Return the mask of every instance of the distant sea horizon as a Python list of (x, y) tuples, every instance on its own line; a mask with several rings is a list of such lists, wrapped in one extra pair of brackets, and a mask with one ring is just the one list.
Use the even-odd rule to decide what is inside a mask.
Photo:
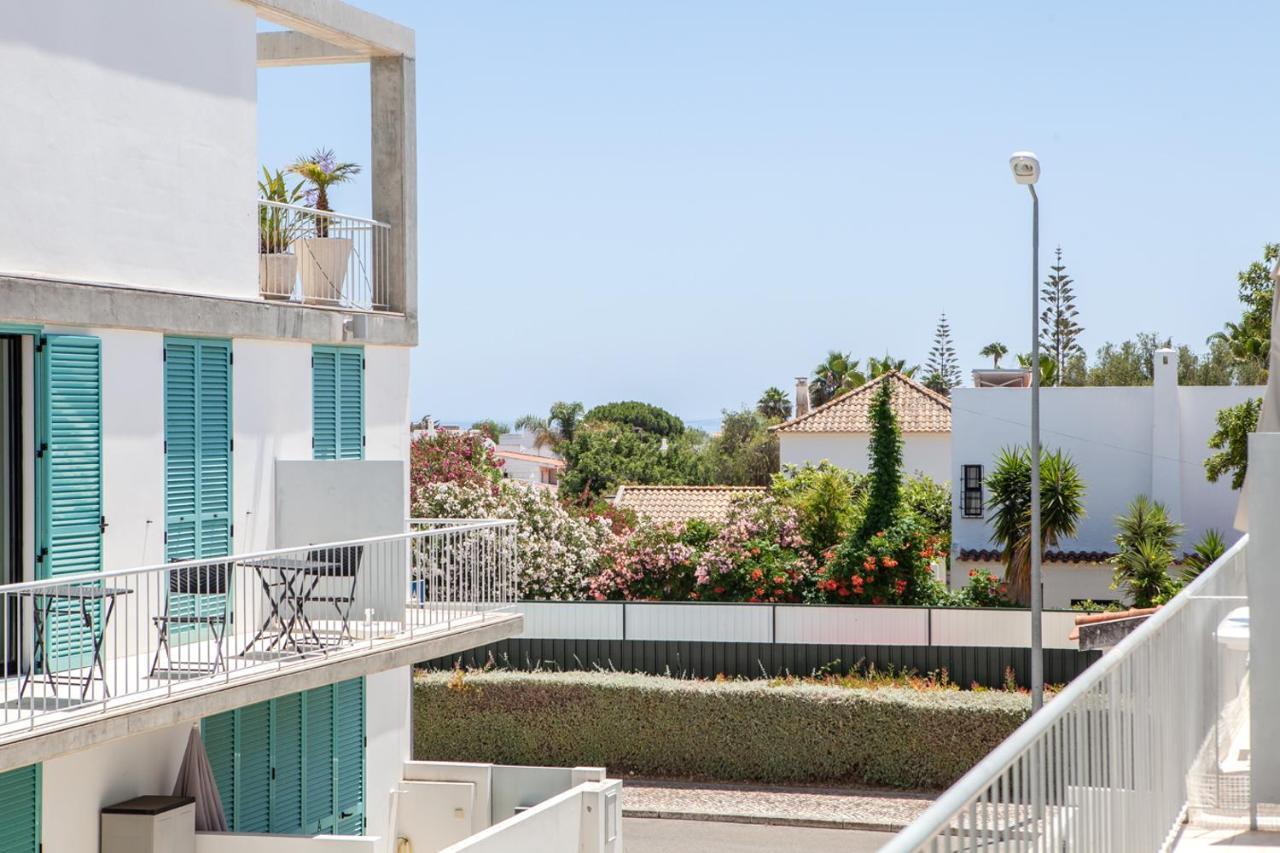
[[(709, 433), (714, 433), (719, 431), (722, 421), (722, 417), (689, 418), (681, 418), (687, 427), (699, 429)], [(438, 424), (463, 427), (468, 427), (472, 424), (483, 420), (490, 419), (489, 417), (469, 417), (463, 418), (439, 417), (432, 415)], [(511, 426), (517, 418), (497, 417), (492, 417), (492, 419)], [(422, 415), (417, 415), (412, 419), (416, 422)]]

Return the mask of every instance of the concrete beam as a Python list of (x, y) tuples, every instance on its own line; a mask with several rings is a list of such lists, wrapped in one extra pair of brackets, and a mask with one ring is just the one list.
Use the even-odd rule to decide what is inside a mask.
[(405, 638), (359, 649), (342, 656), (301, 661), (245, 681), (220, 682), (182, 694), (180, 698), (159, 698), (148, 704), (112, 711), (0, 746), (0, 772), (86, 750), (107, 742), (198, 720), (211, 715), (282, 696), (454, 654), (518, 635), (522, 631), (523, 617), (518, 614), (498, 614), (479, 624), (428, 638)]
[(370, 62), (371, 104), (371, 170), (373, 218), (390, 225), (388, 264), (389, 308), (417, 324), (417, 263), (416, 130), (415, 60), (410, 57), (374, 57)]
[(261, 32), (257, 34), (257, 66), (261, 68), (302, 66), (368, 62), (370, 57), (368, 52), (339, 47), (304, 33), (286, 31), (282, 32)]
[(370, 55), (413, 57), (415, 52), (415, 37), (411, 29), (337, 0), (243, 0), (255, 8), (260, 18), (340, 47)]
[[(129, 329), (187, 335), (300, 341), (325, 344), (350, 343), (396, 346), (417, 345), (417, 318), (385, 313), (364, 313), (261, 300), (235, 299), (101, 283), (0, 276), (0, 321), (55, 326), (80, 326)], [(363, 328), (363, 336), (356, 337), (356, 327)]]

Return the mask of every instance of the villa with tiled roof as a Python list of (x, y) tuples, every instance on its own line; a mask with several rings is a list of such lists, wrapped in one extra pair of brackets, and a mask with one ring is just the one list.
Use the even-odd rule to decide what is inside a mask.
[(893, 384), (892, 405), (903, 440), (903, 466), (906, 471), (924, 473), (940, 483), (950, 480), (951, 403), (948, 399), (900, 372), (892, 371), (810, 410), (807, 380), (803, 378), (797, 381), (796, 402), (797, 416), (772, 428), (779, 437), (781, 464), (786, 465), (816, 464), (825, 459), (843, 468), (866, 472), (868, 463), (868, 448), (871, 434), (870, 411), (876, 390), (885, 382)]
[(657, 522), (677, 522), (695, 519), (718, 523), (725, 521), (733, 501), (741, 496), (764, 493), (766, 488), (758, 486), (683, 486), (652, 485), (624, 485), (619, 487), (613, 503), (616, 507), (629, 510)]

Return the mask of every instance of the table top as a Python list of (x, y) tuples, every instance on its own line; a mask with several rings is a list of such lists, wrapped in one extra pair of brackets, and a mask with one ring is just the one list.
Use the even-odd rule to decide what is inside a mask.
[(263, 558), (244, 561), (244, 565), (259, 569), (277, 569), (290, 571), (340, 572), (344, 567), (342, 563), (338, 562), (297, 558)]
[(125, 588), (105, 587), (89, 584), (84, 585), (54, 586), (43, 588), (20, 590), (17, 594), (22, 596), (69, 599), (97, 600), (116, 597), (134, 593), (132, 589)]

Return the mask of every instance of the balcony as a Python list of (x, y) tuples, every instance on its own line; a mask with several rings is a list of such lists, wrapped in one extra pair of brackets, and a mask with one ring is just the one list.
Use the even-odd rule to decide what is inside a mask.
[(122, 732), (112, 721), (128, 715), (128, 732), (206, 715), (309, 686), (414, 663), (441, 653), (449, 654), (519, 632), (521, 618), (512, 611), (516, 595), (514, 523), (509, 521), (417, 522), (415, 532), (0, 586), (0, 648), (0, 770), (43, 756), (31, 743), (44, 737), (53, 755), (58, 734), (72, 728), (79, 747), (91, 745), (96, 722), (103, 740)]
[(259, 236), (258, 240), (259, 288), (263, 299), (294, 302), (362, 311), (389, 311), (392, 304), (388, 274), (390, 226), (379, 221), (271, 201), (258, 200)]

